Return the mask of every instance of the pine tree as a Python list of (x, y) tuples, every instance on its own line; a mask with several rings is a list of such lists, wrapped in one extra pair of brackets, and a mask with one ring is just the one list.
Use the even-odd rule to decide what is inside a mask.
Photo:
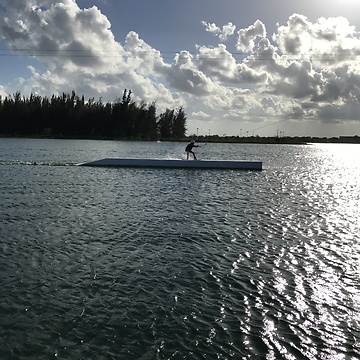
[(180, 107), (177, 112), (175, 116), (173, 117), (172, 136), (173, 138), (177, 139), (185, 137), (186, 129), (186, 115), (184, 111), (183, 107)]

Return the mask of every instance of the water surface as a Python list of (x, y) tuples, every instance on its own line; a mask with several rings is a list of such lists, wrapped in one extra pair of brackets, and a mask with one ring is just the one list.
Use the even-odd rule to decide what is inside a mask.
[(0, 272), (1, 286), (0, 309), (0, 358), (5, 359), (70, 359), (360, 359), (360, 276), (359, 209), (360, 179), (359, 145), (328, 144), (300, 146), (275, 145), (205, 144), (197, 150), (198, 158), (263, 160), (264, 171), (260, 172), (229, 170), (85, 168), (75, 164), (107, 157), (184, 158), (184, 143), (174, 143), (12, 139), (0, 139)]

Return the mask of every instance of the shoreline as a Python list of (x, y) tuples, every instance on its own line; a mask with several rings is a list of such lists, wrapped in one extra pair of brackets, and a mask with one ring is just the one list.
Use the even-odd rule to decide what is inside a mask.
[(220, 136), (216, 135), (208, 136), (190, 136), (182, 138), (127, 138), (105, 137), (77, 136), (44, 136), (33, 134), (34, 135), (0, 134), (0, 138), (35, 139), (52, 139), (75, 140), (122, 141), (158, 141), (181, 142), (186, 142), (194, 139), (200, 143), (229, 143), (252, 144), (282, 144), (305, 145), (311, 143), (337, 143), (360, 144), (360, 137), (356, 135), (354, 136), (347, 136), (333, 137), (329, 138), (325, 137), (297, 136), (293, 137), (288, 136), (280, 137), (275, 136), (271, 137), (265, 137), (253, 136), (249, 137), (231, 136)]

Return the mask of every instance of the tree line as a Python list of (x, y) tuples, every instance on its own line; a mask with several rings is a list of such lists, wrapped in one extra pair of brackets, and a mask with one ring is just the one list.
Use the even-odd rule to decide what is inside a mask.
[(132, 91), (125, 89), (122, 97), (113, 102), (102, 103), (101, 97), (97, 102), (92, 98), (85, 102), (84, 96), (79, 97), (73, 90), (71, 94), (54, 95), (50, 98), (32, 94), (28, 97), (23, 97), (19, 91), (3, 100), (0, 95), (0, 134), (12, 136), (33, 136), (56, 137), (141, 139), (156, 139), (160, 138), (169, 139), (179, 139), (185, 137), (186, 129), (186, 115), (182, 106), (178, 110), (168, 109), (159, 115), (156, 114), (156, 102), (149, 103), (142, 101), (138, 104), (131, 100)]

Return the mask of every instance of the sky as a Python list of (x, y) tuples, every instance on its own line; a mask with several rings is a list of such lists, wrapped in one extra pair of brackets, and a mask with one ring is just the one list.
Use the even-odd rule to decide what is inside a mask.
[(360, 135), (360, 0), (304, 0), (300, 1), (280, 0), (146, 0), (62, 0), (0, 0), (0, 95), (3, 99), (19, 91), (24, 96), (35, 94), (43, 96), (75, 92), (80, 96), (110, 103), (122, 97), (124, 90), (131, 88), (133, 101), (156, 102), (158, 114), (167, 108), (176, 109), (182, 106), (187, 116), (187, 135), (286, 136), (316, 136), (323, 137)]

